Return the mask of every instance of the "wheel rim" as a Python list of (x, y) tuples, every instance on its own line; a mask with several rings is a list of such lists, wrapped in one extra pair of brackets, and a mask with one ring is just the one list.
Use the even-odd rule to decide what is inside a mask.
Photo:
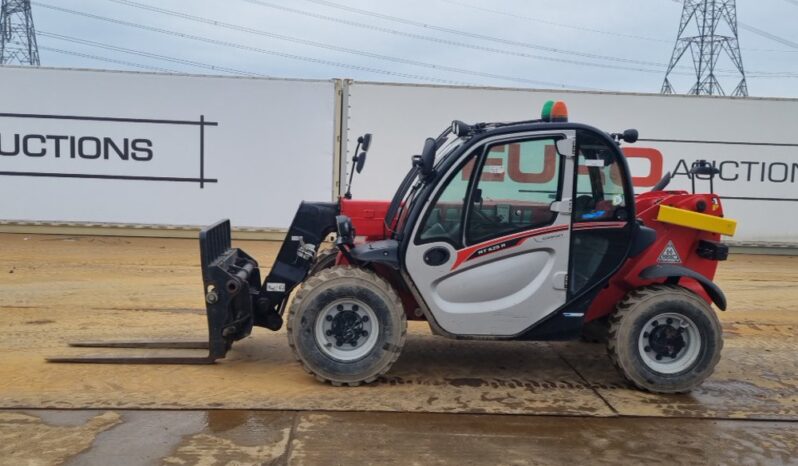
[(370, 353), (377, 343), (379, 328), (376, 315), (370, 307), (361, 301), (354, 299), (343, 299), (334, 302), (326, 307), (319, 313), (315, 326), (315, 335), (317, 344), (323, 353), (337, 360), (346, 362), (360, 359)]
[(689, 318), (681, 314), (675, 313), (663, 313), (652, 318), (646, 323), (641, 332), (638, 341), (639, 353), (643, 361), (650, 369), (663, 374), (673, 374), (681, 372), (692, 366), (698, 359), (702, 344), (699, 330), (695, 323)]

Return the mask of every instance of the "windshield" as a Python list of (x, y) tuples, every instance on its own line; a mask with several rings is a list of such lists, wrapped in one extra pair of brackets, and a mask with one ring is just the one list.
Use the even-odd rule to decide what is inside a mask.
[[(405, 179), (400, 186), (388, 210), (385, 223), (387, 228), (392, 234), (400, 229), (405, 217), (415, 200), (417, 192), (424, 182), (418, 175), (418, 169), (414, 165), (408, 173)], [(443, 161), (456, 151), (465, 141), (466, 139), (458, 137), (450, 132), (445, 132), (438, 137), (437, 142), (436, 158), (434, 166), (437, 170)]]

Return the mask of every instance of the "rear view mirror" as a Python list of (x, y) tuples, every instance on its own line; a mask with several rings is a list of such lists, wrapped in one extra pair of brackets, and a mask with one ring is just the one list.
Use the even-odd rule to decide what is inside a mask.
[(427, 138), (425, 142), (424, 147), (422, 151), (422, 157), (424, 165), (422, 173), (427, 176), (433, 173), (434, 160), (436, 151), (436, 143), (435, 139), (431, 138)]
[(638, 130), (634, 129), (627, 129), (620, 133), (612, 133), (608, 135), (617, 142), (623, 141), (627, 143), (633, 143), (637, 142), (639, 138), (639, 134)]
[(436, 149), (436, 141), (432, 138), (427, 138), (421, 155), (417, 155), (413, 157), (413, 165), (418, 167), (423, 178), (429, 178), (434, 172), (433, 168)]
[(358, 155), (356, 162), (355, 169), (359, 175), (361, 173), (366, 161), (367, 153), (364, 151)]
[[(369, 151), (370, 144), (372, 137), (371, 133), (366, 133), (358, 139), (358, 141), (361, 145), (362, 150), (365, 152)], [(358, 173), (360, 172), (358, 169)]]

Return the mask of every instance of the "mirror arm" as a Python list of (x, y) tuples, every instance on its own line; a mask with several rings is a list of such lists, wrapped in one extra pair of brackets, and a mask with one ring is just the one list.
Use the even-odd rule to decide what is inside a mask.
[(352, 165), (349, 174), (349, 179), (347, 185), (347, 189), (343, 197), (347, 199), (352, 199), (351, 191), (351, 187), (356, 164), (357, 163), (358, 155), (362, 141), (362, 137), (358, 138), (358, 142), (354, 154), (352, 161)]

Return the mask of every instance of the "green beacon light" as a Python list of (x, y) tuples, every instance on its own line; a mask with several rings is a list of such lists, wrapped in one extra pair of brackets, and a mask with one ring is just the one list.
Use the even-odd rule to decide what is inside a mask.
[(550, 100), (545, 103), (542, 110), (541, 117), (542, 120), (548, 122), (568, 122), (568, 114), (566, 104), (562, 101), (552, 101)]
[(542, 109), (541, 115), (541, 119), (544, 121), (549, 122), (551, 117), (551, 111), (554, 104), (554, 100), (548, 100), (544, 105)]

